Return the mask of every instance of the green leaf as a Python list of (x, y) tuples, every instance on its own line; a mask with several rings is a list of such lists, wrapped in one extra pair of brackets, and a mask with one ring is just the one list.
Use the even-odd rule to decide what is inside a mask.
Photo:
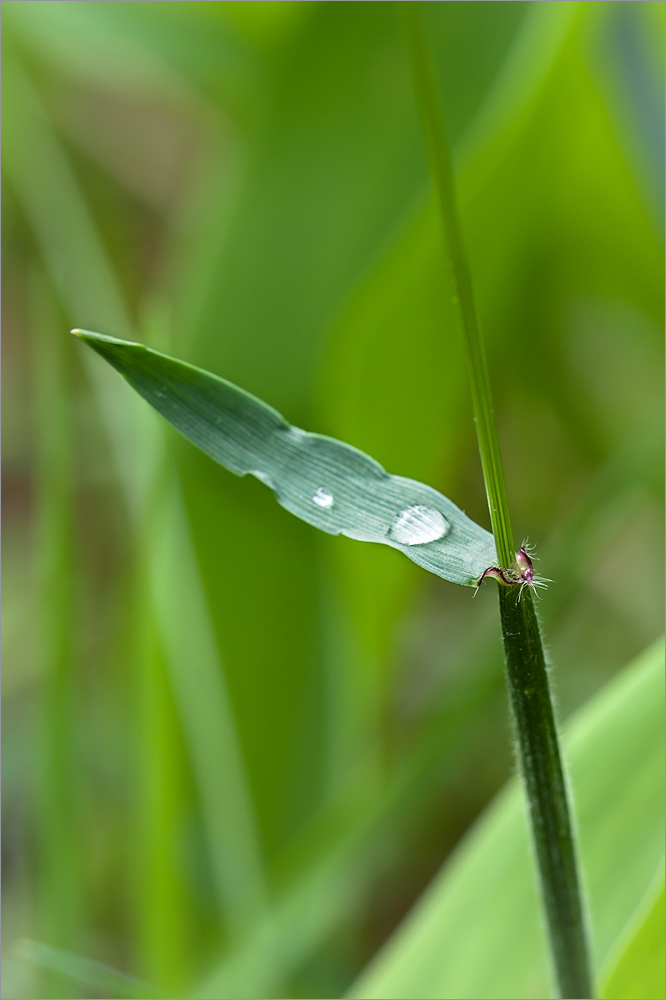
[(646, 896), (646, 900), (639, 910), (610, 965), (610, 969), (602, 981), (600, 996), (605, 1000), (628, 1000), (639, 997), (649, 1000), (657, 1000), (664, 997), (665, 950), (664, 946), (665, 924), (665, 903), (664, 872), (662, 868)]
[[(408, 918), (348, 994), (355, 998), (396, 998), (532, 998), (550, 996), (546, 945), (529, 843), (522, 790), (513, 780), (476, 826)], [(660, 642), (603, 689), (565, 728), (564, 751), (568, 760), (579, 829), (582, 867), (590, 906), (595, 970), (600, 970), (622, 936), (663, 858), (663, 646)]]
[(469, 518), (437, 490), (413, 480), (388, 474), (380, 464), (353, 447), (326, 436), (308, 433), (288, 424), (281, 415), (249, 393), (212, 374), (139, 345), (77, 329), (76, 333), (121, 373), (132, 387), (192, 442), (226, 468), (238, 475), (251, 474), (274, 490), (279, 503), (302, 520), (330, 534), (387, 544), (438, 576), (463, 585), (475, 586), (484, 570), (497, 561), (492, 536)]

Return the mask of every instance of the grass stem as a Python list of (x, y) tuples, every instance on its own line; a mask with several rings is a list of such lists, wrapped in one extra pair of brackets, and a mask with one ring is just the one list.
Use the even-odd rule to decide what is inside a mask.
[(565, 782), (542, 642), (531, 588), (499, 586), (500, 613), (506, 661), (506, 672), (542, 892), (547, 918), (553, 964), (561, 998), (591, 998), (592, 992), (586, 934), (576, 860), (576, 852)]
[[(500, 615), (503, 635), (508, 685), (548, 928), (553, 964), (561, 998), (588, 998), (592, 996), (588, 951), (576, 859), (576, 851), (543, 648), (531, 587), (499, 585)], [(414, 85), (439, 204), (444, 237), (451, 262), (453, 284), (458, 305), (472, 395), (474, 417), (492, 525), (500, 566), (507, 569), (514, 564), (515, 552), (486, 360), (476, 316), (470, 272), (464, 247), (456, 203), (455, 184), (434, 69), (428, 51), (417, 0), (400, 0), (399, 7), (409, 50)]]
[(421, 24), (416, 0), (402, 0), (399, 5), (408, 44), (416, 97), (422, 120), (425, 140), (439, 204), (443, 234), (452, 268), (454, 295), (459, 312), (472, 395), (473, 410), (493, 533), (500, 565), (506, 569), (514, 563), (515, 551), (485, 353), (477, 322), (470, 271), (464, 246), (457, 208), (453, 173), (434, 72)]

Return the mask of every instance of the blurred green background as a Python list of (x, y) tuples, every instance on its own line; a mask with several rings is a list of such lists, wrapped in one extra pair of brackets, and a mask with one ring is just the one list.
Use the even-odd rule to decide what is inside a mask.
[[(3, 528), (4, 610), (3, 845), (4, 997), (91, 996), (90, 992), (21, 958), (20, 939), (35, 938), (147, 979), (166, 995), (332, 997), (341, 995), (410, 908), (458, 840), (513, 769), (494, 586), (472, 593), (427, 575), (393, 550), (320, 535), (282, 510), (261, 483), (233, 477), (182, 441), (99, 360), (66, 335), (72, 325), (140, 341), (217, 372), (263, 398), (295, 424), (350, 441), (394, 472), (432, 483), (486, 527), (488, 520), (462, 359), (403, 43), (391, 2), (5, 2), (3, 14)], [(554, 580), (541, 605), (561, 717), (565, 717), (657, 636), (662, 628), (663, 18), (662, 2), (445, 2), (422, 4), (455, 153), (462, 217), (488, 353), (515, 532), (538, 546), (540, 572)]]

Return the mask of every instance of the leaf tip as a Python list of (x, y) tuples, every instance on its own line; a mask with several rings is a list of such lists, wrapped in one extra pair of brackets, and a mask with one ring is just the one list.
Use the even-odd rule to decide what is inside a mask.
[(99, 341), (112, 341), (115, 339), (98, 333), (78, 328), (74, 328), (69, 332), (74, 336), (81, 340), (94, 342)]
[(70, 331), (73, 336), (87, 344), (99, 354), (109, 360), (116, 355), (119, 349), (123, 349), (130, 348), (134, 349), (142, 347), (142, 345), (127, 341), (120, 340), (114, 337), (99, 333), (77, 328), (75, 328)]

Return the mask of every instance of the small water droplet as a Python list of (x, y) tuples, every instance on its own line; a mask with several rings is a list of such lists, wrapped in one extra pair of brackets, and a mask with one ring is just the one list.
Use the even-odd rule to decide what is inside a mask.
[(314, 503), (323, 508), (328, 508), (332, 506), (334, 502), (332, 495), (326, 491), (323, 487), (319, 487), (312, 499)]
[(443, 537), (449, 531), (450, 525), (439, 511), (423, 505), (416, 505), (403, 510), (389, 531), (392, 537), (398, 543), (411, 546), (431, 542)]

